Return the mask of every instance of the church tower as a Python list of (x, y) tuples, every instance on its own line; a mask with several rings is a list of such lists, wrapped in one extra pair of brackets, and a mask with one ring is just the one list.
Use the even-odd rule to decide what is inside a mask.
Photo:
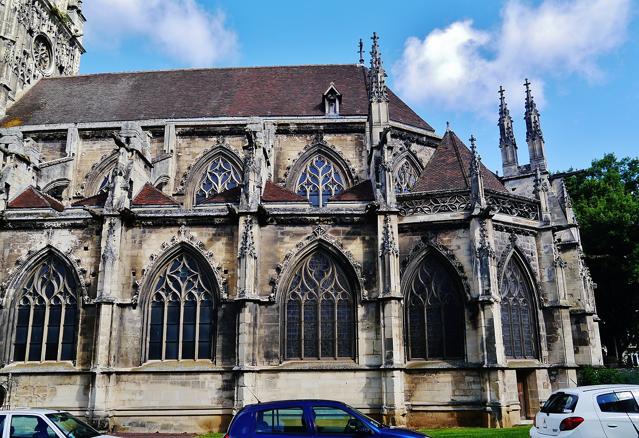
[(80, 57), (85, 50), (82, 45), (83, 28), (85, 19), (82, 13), (82, 0), (6, 0), (0, 3), (0, 115), (4, 115), (8, 106), (24, 91), (43, 77), (76, 75), (79, 71)]

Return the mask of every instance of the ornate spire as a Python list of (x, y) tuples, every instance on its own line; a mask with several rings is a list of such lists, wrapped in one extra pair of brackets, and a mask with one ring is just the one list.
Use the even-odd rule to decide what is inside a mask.
[(384, 69), (378, 42), (379, 38), (376, 32), (374, 32), (372, 37), (373, 43), (371, 53), (371, 58), (369, 74), (369, 78), (370, 100), (378, 102), (386, 102), (389, 100), (386, 85), (386, 74)]
[(539, 168), (545, 171), (547, 166), (546, 164), (544, 146), (544, 141), (540, 123), (540, 115), (530, 89), (530, 83), (527, 78), (524, 84), (526, 92), (525, 110), (526, 134), (526, 138), (529, 148), (529, 152), (532, 169)]
[(486, 201), (484, 191), (483, 177), (481, 173), (481, 159), (478, 153), (476, 145), (476, 138), (472, 134), (469, 140), (471, 145), (471, 151), (472, 155), (469, 172), (470, 174), (471, 201), (474, 205), (474, 210), (478, 211), (486, 207)]
[(500, 85), (499, 92), (500, 100), (498, 124), (500, 133), (500, 142), (499, 146), (502, 154), (502, 164), (504, 176), (511, 176), (516, 174), (519, 166), (518, 162), (517, 147), (513, 127), (513, 122), (509, 112), (505, 98), (505, 89)]

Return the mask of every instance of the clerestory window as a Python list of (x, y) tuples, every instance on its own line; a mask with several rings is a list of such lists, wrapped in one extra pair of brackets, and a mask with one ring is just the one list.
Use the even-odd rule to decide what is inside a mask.
[(22, 288), (20, 298), (18, 302), (13, 355), (13, 360), (19, 362), (62, 361), (75, 360), (76, 354), (77, 322), (78, 318), (77, 281), (66, 263), (56, 255), (51, 254), (35, 267)]
[(406, 312), (406, 323), (408, 334), (408, 351), (410, 360), (420, 359), (424, 360), (435, 359), (460, 359), (464, 357), (464, 345), (465, 317), (460, 284), (440, 258), (434, 255), (428, 254), (417, 268), (408, 286)]
[(411, 191), (419, 176), (419, 172), (415, 166), (407, 159), (403, 159), (401, 163), (396, 169), (394, 173), (395, 185), (395, 189), (396, 193), (406, 193)]
[(209, 163), (200, 182), (195, 196), (196, 204), (199, 204), (206, 199), (214, 195), (236, 187), (241, 183), (241, 171), (225, 157), (221, 155), (216, 157)]
[(210, 278), (205, 274), (206, 270), (194, 257), (186, 252), (182, 252), (167, 263), (155, 278), (153, 285), (153, 293), (150, 301), (148, 360), (213, 359), (215, 321), (214, 314), (214, 301)]
[(353, 358), (355, 341), (354, 300), (353, 293), (345, 274), (333, 258), (326, 253), (319, 250), (304, 260), (293, 277), (288, 289), (285, 304), (285, 359), (326, 359)]
[(316, 207), (324, 207), (330, 198), (342, 192), (345, 188), (345, 178), (337, 168), (334, 163), (323, 154), (318, 153), (308, 160), (301, 172), (297, 180), (295, 187), (296, 193), (307, 198), (312, 205)]

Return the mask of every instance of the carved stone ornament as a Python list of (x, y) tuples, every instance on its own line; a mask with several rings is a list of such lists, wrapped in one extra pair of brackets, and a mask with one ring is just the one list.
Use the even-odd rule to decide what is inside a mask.
[(152, 254), (149, 258), (149, 262), (142, 271), (141, 277), (134, 282), (131, 303), (134, 307), (138, 305), (141, 290), (156, 272), (157, 262), (162, 259), (162, 256), (173, 251), (180, 245), (187, 244), (191, 248), (195, 250), (208, 262), (215, 279), (220, 300), (228, 300), (227, 281), (220, 273), (223, 268), (216, 264), (213, 252), (206, 249), (206, 245), (195, 237), (183, 224), (179, 229), (177, 234), (168, 241), (163, 242), (160, 246), (160, 251)]
[(401, 272), (402, 278), (411, 264), (425, 256), (428, 251), (435, 250), (450, 263), (459, 277), (463, 286), (467, 298), (471, 299), (470, 287), (467, 276), (464, 270), (463, 264), (458, 260), (452, 250), (439, 242), (436, 235), (429, 232), (422, 236), (419, 242), (413, 246), (409, 254), (402, 259), (401, 264)]
[(399, 256), (399, 248), (397, 244), (392, 226), (389, 215), (384, 215), (384, 222), (382, 234), (382, 240), (379, 251), (379, 256), (382, 257), (386, 255)]
[(91, 282), (86, 279), (87, 269), (82, 266), (82, 260), (78, 257), (74, 257), (75, 251), (81, 246), (81, 242), (77, 239), (70, 238), (66, 239), (59, 239), (61, 245), (52, 245), (53, 234), (53, 230), (48, 227), (42, 235), (42, 240), (28, 250), (15, 261), (15, 265), (8, 271), (6, 278), (0, 285), (0, 309), (5, 308), (5, 302), (8, 298), (8, 292), (17, 290), (24, 278), (25, 274), (29, 274), (32, 266), (49, 253), (51, 252), (55, 253), (66, 262), (68, 262), (71, 268), (75, 273), (78, 280), (78, 285), (80, 289), (77, 294), (85, 305), (92, 304), (93, 300), (88, 296), (88, 288)]
[(426, 195), (417, 197), (411, 196), (398, 196), (399, 210), (401, 216), (408, 216), (418, 214), (431, 214), (455, 212), (470, 210), (471, 206), (470, 198), (467, 193), (448, 193), (446, 194)]
[(496, 253), (489, 240), (488, 234), (487, 223), (485, 219), (480, 222), (479, 237), (479, 244), (476, 250), (475, 255), (477, 259), (481, 259), (486, 257), (496, 259)]
[(296, 244), (295, 248), (287, 252), (282, 262), (275, 267), (276, 275), (269, 280), (272, 287), (272, 292), (269, 297), (269, 300), (274, 302), (278, 294), (283, 292), (279, 291), (280, 285), (283, 278), (298, 260), (301, 253), (310, 246), (319, 242), (323, 242), (336, 251), (346, 259), (355, 272), (356, 279), (361, 293), (361, 299), (364, 301), (369, 300), (368, 293), (364, 287), (364, 279), (361, 264), (356, 261), (352, 253), (345, 249), (341, 241), (330, 235), (325, 227), (319, 225), (314, 228), (312, 233)]
[[(535, 264), (528, 253), (519, 245), (519, 235), (512, 232), (509, 236), (509, 243), (500, 256), (497, 265), (498, 277), (498, 281), (501, 289), (501, 284), (504, 270), (507, 262), (517, 253), (519, 259), (526, 264), (532, 274), (530, 278), (534, 285), (536, 291), (541, 291), (538, 279), (539, 274), (535, 268)], [(542, 296), (540, 299), (544, 299)]]
[(257, 254), (254, 241), (253, 230), (254, 222), (252, 217), (245, 217), (244, 222), (244, 226), (240, 248), (238, 258), (248, 257), (257, 258)]
[(539, 202), (535, 200), (529, 199), (514, 198), (510, 196), (493, 193), (486, 193), (487, 202), (491, 207), (494, 212), (516, 217), (521, 217), (523, 218), (537, 221), (540, 217), (539, 212)]

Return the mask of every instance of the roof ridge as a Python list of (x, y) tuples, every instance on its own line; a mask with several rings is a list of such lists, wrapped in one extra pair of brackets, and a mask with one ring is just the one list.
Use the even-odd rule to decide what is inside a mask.
[(84, 73), (68, 76), (54, 76), (42, 78), (44, 80), (55, 80), (93, 76), (109, 76), (133, 74), (159, 73), (178, 72), (190, 72), (216, 70), (231, 70), (254, 69), (298, 68), (309, 67), (350, 67), (363, 68), (363, 66), (356, 64), (349, 64), (330, 63), (326, 64), (303, 64), (281, 65), (244, 66), (230, 67), (204, 67), (182, 68), (169, 69), (147, 70), (137, 70), (113, 72), (104, 72)]
[(469, 179), (466, 171), (464, 167), (464, 163), (459, 149), (459, 145), (457, 144), (457, 140), (464, 146), (465, 146), (459, 137), (455, 133), (453, 130), (449, 131), (449, 135), (453, 136), (451, 139), (454, 151), (456, 155), (458, 163), (460, 167), (463, 178), (467, 187), (470, 187)]

